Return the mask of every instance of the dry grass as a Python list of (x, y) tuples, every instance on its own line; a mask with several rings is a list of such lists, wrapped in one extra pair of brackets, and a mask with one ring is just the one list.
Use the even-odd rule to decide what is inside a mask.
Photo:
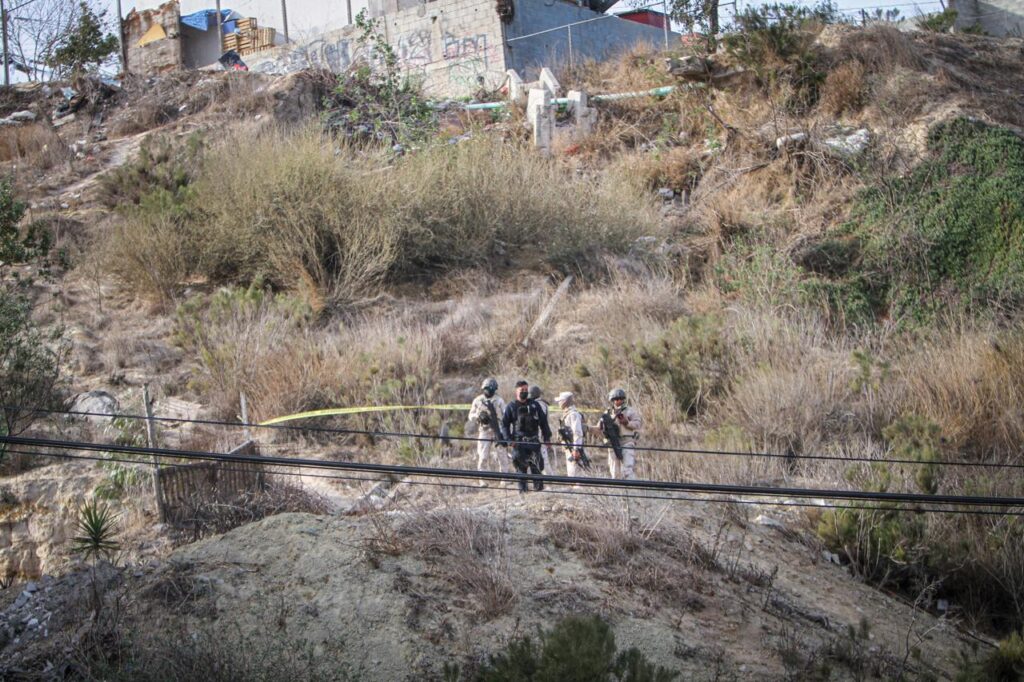
[[(114, 234), (110, 263), (125, 281), (149, 291), (165, 292), (195, 272), (216, 282), (248, 282), (260, 275), (276, 287), (312, 290), (326, 302), (350, 303), (378, 293), (381, 285), (429, 280), (456, 269), (480, 267), (602, 272), (605, 253), (627, 249), (637, 237), (660, 233), (652, 203), (607, 182), (575, 178), (526, 149), (486, 139), (451, 146), (431, 148), (388, 165), (383, 157), (334, 146), (333, 141), (313, 131), (291, 135), (275, 130), (239, 145), (229, 142), (212, 151), (193, 188), (194, 196), (187, 211), (172, 207), (151, 206)], [(177, 240), (180, 244), (157, 248), (165, 240)], [(177, 253), (189, 254), (186, 263), (176, 257)]]
[(1016, 327), (1001, 333), (950, 331), (923, 345), (895, 368), (898, 394), (889, 398), (895, 409), (903, 413), (918, 414), (939, 425), (943, 436), (955, 450), (979, 458), (1011, 456), (1018, 460), (1020, 443), (1024, 440), (1024, 415), (1015, 407), (1021, 404), (1024, 381), (1024, 331)]
[(818, 107), (832, 117), (839, 117), (846, 113), (856, 113), (864, 103), (866, 95), (866, 71), (864, 65), (857, 61), (852, 61), (841, 64), (829, 72), (822, 87)]
[(445, 510), (421, 515), (397, 524), (394, 528), (394, 540), (403, 551), (409, 551), (434, 565), (456, 595), (470, 596), (477, 612), (486, 618), (494, 618), (509, 612), (520, 597), (511, 577), (507, 532), (489, 516), (465, 511)]
[(604, 518), (602, 524), (588, 518), (585, 522), (574, 520), (558, 520), (547, 524), (548, 535), (556, 545), (577, 553), (589, 567), (606, 580), (628, 590), (638, 590), (650, 595), (657, 603), (687, 610), (700, 610), (705, 607), (699, 596), (707, 590), (707, 584), (700, 572), (716, 568), (713, 554), (693, 537), (656, 528), (642, 532), (638, 529), (624, 528), (613, 518)]
[(330, 513), (331, 507), (329, 502), (316, 493), (288, 482), (275, 480), (271, 477), (265, 490), (246, 492), (227, 499), (216, 498), (195, 499), (185, 512), (176, 530), (176, 542), (183, 544), (194, 542), (211, 535), (222, 534), (232, 529), (273, 515), (285, 513), (303, 513), (323, 515)]
[(115, 138), (122, 138), (153, 130), (175, 119), (179, 113), (175, 105), (165, 100), (160, 100), (155, 97), (141, 102), (132, 108), (131, 114), (118, 117), (110, 126), (110, 137)]
[(70, 149), (51, 126), (43, 121), (14, 126), (5, 126), (0, 129), (0, 163), (15, 163), (39, 170), (49, 170), (61, 165), (70, 163), (73, 155)]

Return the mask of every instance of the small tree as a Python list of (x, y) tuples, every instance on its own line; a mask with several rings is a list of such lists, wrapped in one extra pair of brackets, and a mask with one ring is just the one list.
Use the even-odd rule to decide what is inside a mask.
[(103, 30), (107, 11), (95, 12), (84, 1), (79, 3), (81, 13), (76, 27), (56, 48), (49, 62), (56, 75), (61, 76), (77, 74), (87, 70), (90, 65), (98, 65), (118, 50), (118, 40), (116, 36)]
[(683, 24), (692, 33), (696, 28), (708, 36), (709, 41), (713, 41), (720, 31), (719, 14), (719, 8), (720, 0), (671, 0), (669, 7), (669, 13), (672, 20)]
[[(37, 328), (31, 318), (32, 306), (17, 282), (6, 282), (9, 265), (44, 258), (49, 248), (49, 236), (31, 227), (23, 234), (18, 225), (26, 207), (15, 199), (9, 182), (3, 179), (0, 183), (0, 435), (19, 435), (31, 425), (37, 415), (32, 408), (50, 408), (59, 406), (62, 397), (60, 363), (64, 348), (61, 329), (48, 334)], [(8, 449), (4, 444), (0, 444), (0, 462)]]

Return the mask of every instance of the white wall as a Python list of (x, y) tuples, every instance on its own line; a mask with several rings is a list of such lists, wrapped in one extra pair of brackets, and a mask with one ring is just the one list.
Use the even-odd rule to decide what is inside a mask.
[[(326, 31), (339, 28), (347, 24), (347, 10), (345, 0), (285, 0), (288, 18), (289, 37), (293, 40), (312, 37)], [(281, 9), (281, 0), (221, 0), (221, 9), (231, 9), (246, 17), (256, 17), (259, 26), (275, 28), (278, 33), (283, 33)], [(180, 9), (182, 16), (206, 9), (215, 9), (215, 2), (208, 0), (180, 0)], [(161, 4), (161, 0), (142, 0), (134, 4), (140, 10), (156, 8)], [(367, 7), (367, 0), (352, 0), (353, 16), (363, 9)]]

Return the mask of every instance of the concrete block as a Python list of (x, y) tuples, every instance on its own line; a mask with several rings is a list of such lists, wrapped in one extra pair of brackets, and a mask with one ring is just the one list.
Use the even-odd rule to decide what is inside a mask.
[(509, 101), (518, 104), (523, 104), (525, 101), (527, 90), (522, 79), (514, 69), (510, 69), (506, 71), (506, 75), (508, 86), (508, 97)]
[(542, 87), (546, 88), (550, 92), (552, 96), (557, 97), (561, 90), (560, 84), (550, 69), (546, 67), (541, 69), (539, 81)]
[(555, 122), (555, 113), (551, 103), (550, 93), (544, 88), (534, 88), (529, 91), (527, 103), (527, 117), (533, 128), (533, 144), (543, 155), (549, 155), (554, 134)]
[(588, 106), (588, 97), (586, 93), (582, 91), (569, 91), (567, 98), (568, 100), (568, 110), (573, 115), (575, 127), (573, 133), (576, 138), (584, 137), (592, 132), (597, 120), (597, 109)]

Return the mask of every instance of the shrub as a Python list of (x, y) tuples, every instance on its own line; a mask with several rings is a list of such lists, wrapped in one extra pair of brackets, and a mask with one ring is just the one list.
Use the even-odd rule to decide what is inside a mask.
[[(515, 606), (519, 598), (517, 587), (511, 577), (506, 532), (488, 516), (466, 511), (444, 511), (421, 515), (398, 525), (391, 539), (396, 549), (409, 548), (420, 558), (429, 561), (457, 594), (471, 597), (479, 613), (486, 618), (493, 618), (505, 614)], [(387, 527), (378, 526), (378, 531), (388, 531)], [(381, 542), (371, 546), (381, 548)]]
[(783, 80), (793, 87), (793, 93), (787, 103), (792, 108), (801, 109), (814, 105), (818, 99), (820, 87), (825, 78), (825, 73), (819, 69), (815, 45), (816, 35), (822, 25), (839, 21), (841, 17), (835, 5), (826, 1), (812, 7), (805, 7), (784, 3), (777, 3), (745, 8), (733, 18), (733, 30), (722, 37), (727, 52), (742, 65), (753, 70), (766, 87)]
[(839, 231), (858, 240), (859, 263), (846, 277), (833, 280), (845, 285), (837, 305), (844, 306), (857, 299), (868, 301), (893, 318), (924, 323), (951, 309), (975, 315), (990, 312), (1005, 315), (1017, 309), (1024, 299), (1024, 202), (1018, 189), (1024, 181), (1024, 141), (1011, 131), (960, 118), (936, 126), (929, 132), (930, 157), (905, 178), (887, 178), (862, 194), (854, 208), (852, 221)]
[(48, 170), (62, 164), (70, 162), (73, 156), (71, 150), (52, 127), (46, 123), (34, 122), (15, 126), (6, 126), (0, 129), (0, 161), (5, 162), (14, 161), (27, 164), (39, 170)]
[(940, 465), (943, 459), (940, 450), (941, 436), (939, 426), (914, 414), (895, 421), (883, 431), (883, 435), (892, 445), (892, 457), (899, 459), (912, 460), (920, 463), (915, 469), (915, 480), (920, 491), (927, 494), (935, 494), (938, 490), (941, 471)]
[(1024, 678), (1024, 639), (1019, 632), (1015, 632), (1006, 638), (1000, 641), (998, 647), (986, 656), (976, 661), (964, 660), (960, 671), (956, 677), (956, 682), (1017, 682)]
[[(186, 263), (176, 261), (166, 271), (201, 274), (216, 283), (250, 283), (260, 276), (274, 288), (311, 288), (328, 301), (351, 302), (375, 293), (381, 285), (433, 278), (457, 268), (488, 266), (493, 268), (522, 267), (603, 272), (607, 253), (627, 251), (637, 237), (661, 233), (652, 204), (627, 190), (568, 176), (531, 150), (487, 140), (430, 148), (382, 167), (379, 157), (344, 148), (335, 150), (330, 139), (310, 131), (289, 137), (280, 132), (246, 142), (244, 155), (232, 144), (212, 151), (182, 207), (170, 201), (141, 205), (124, 229), (125, 237), (138, 230), (150, 245), (161, 240), (177, 240), (182, 246), (164, 251), (183, 253)], [(118, 261), (141, 264), (154, 259), (150, 249), (127, 238), (111, 248)], [(120, 272), (127, 281), (140, 281), (152, 291), (144, 267)], [(164, 289), (171, 285), (167, 277), (159, 277)]]
[(539, 632), (536, 642), (529, 636), (509, 642), (506, 652), (495, 655), (479, 671), (476, 679), (482, 682), (542, 681), (583, 682), (620, 680), (634, 682), (667, 682), (676, 678), (678, 674), (650, 663), (638, 649), (633, 648), (617, 653), (614, 634), (609, 625), (598, 616), (571, 616), (562, 620), (549, 631)]
[[(50, 249), (49, 235), (30, 229), (24, 233), (18, 226), (26, 206), (14, 198), (10, 183), (0, 180), (0, 435), (17, 436), (27, 430), (38, 417), (37, 409), (59, 409), (63, 396), (63, 381), (61, 365), (66, 349), (63, 340), (63, 330), (58, 327), (46, 333), (32, 320), (32, 304), (16, 275), (7, 282), (9, 264), (32, 261), (39, 265)], [(0, 444), (0, 462), (4, 457), (8, 446)]]
[(377, 19), (367, 19), (365, 9), (356, 16), (356, 26), (360, 31), (357, 41), (370, 57), (339, 77), (335, 89), (326, 102), (328, 109), (324, 117), (327, 128), (359, 140), (395, 144), (422, 141), (437, 128), (437, 117), (434, 110), (422, 95), (420, 82), (416, 82), (406, 73), (401, 72), (398, 56), (383, 34), (379, 32)]
[[(192, 387), (203, 392), (221, 415), (237, 415), (239, 394), (244, 392), (250, 400), (255, 418), (273, 416), (322, 406), (333, 398), (329, 385), (333, 373), (323, 371), (325, 351), (308, 325), (310, 312), (299, 300), (282, 295), (275, 295), (257, 282), (247, 289), (221, 289), (208, 300), (195, 296), (177, 309), (175, 333), (177, 343), (197, 357), (201, 370)], [(292, 364), (297, 355), (302, 358), (301, 364)], [(287, 372), (280, 372), (282, 364), (288, 367)]]
[(945, 8), (943, 11), (930, 14), (922, 17), (917, 21), (917, 25), (920, 29), (933, 32), (944, 33), (950, 32), (954, 27), (958, 14), (957, 10), (950, 8)]
[(907, 414), (917, 414), (938, 426), (951, 451), (970, 461), (1021, 461), (1019, 444), (1024, 437), (1024, 415), (1007, 409), (1007, 405), (1019, 404), (1024, 380), (1024, 332), (1018, 324), (996, 332), (952, 330), (918, 342), (913, 352), (907, 354), (894, 372), (896, 395), (885, 398), (893, 410)]
[(635, 352), (636, 361), (645, 371), (665, 379), (681, 409), (691, 416), (699, 414), (707, 407), (708, 402), (725, 390), (729, 367), (729, 350), (723, 337), (722, 322), (718, 317), (708, 315), (684, 317), (668, 328), (660, 338), (651, 343), (642, 345)]
[(170, 196), (155, 200), (148, 207), (150, 212), (161, 209), (160, 201), (181, 204), (187, 187), (191, 182), (202, 158), (203, 140), (199, 134), (192, 134), (182, 143), (164, 135), (149, 135), (142, 141), (137, 157), (130, 162), (117, 167), (100, 177), (100, 200), (109, 208), (136, 206), (153, 193), (161, 190)]

